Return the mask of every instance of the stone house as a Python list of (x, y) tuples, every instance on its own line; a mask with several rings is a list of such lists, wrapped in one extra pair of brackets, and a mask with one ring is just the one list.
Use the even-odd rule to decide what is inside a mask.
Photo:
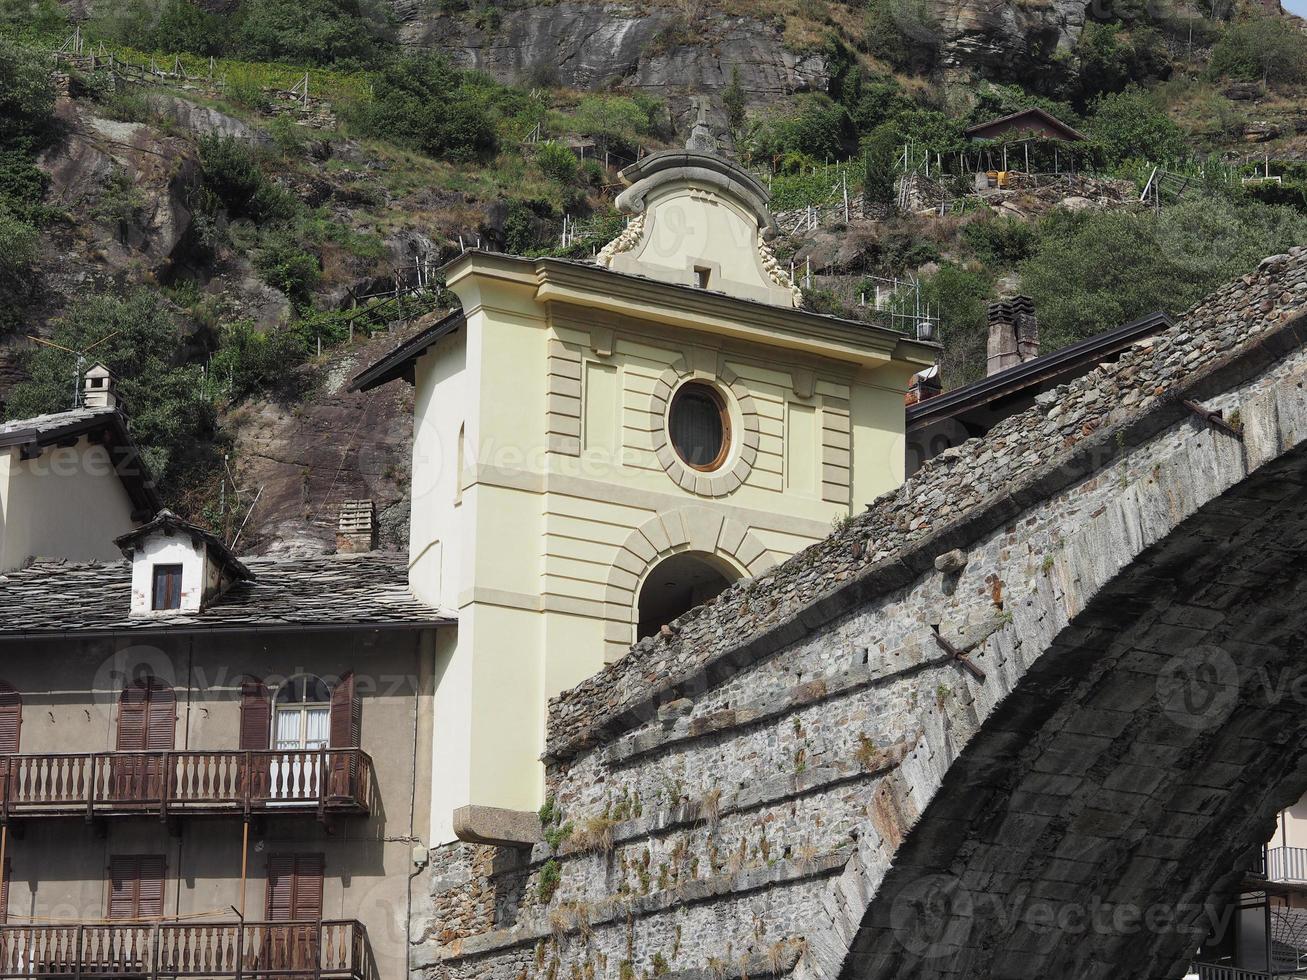
[(150, 477), (129, 434), (125, 415), (120, 411), (109, 372), (99, 364), (86, 371), (80, 407), (69, 411), (0, 423), (0, 573), (21, 566), (29, 557), (110, 560), (118, 556), (112, 540), (155, 514), (161, 506)]
[(404, 557), (371, 554), (237, 560), (217, 538), (166, 513), (116, 540), (130, 560), (114, 564), (38, 561), (7, 576), (0, 636), (0, 976), (37, 974), (238, 977), (296, 975), (362, 980), (399, 980), (406, 975), (409, 887), (422, 865), (431, 785), (432, 673), (437, 634), (451, 619), (409, 593)]

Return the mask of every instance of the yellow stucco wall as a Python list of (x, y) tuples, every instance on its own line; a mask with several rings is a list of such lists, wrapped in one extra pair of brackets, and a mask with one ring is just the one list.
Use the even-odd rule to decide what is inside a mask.
[[(449, 280), (463, 302), (467, 326), (418, 361), (412, 555), (427, 555), (437, 534), (444, 557), (440, 588), (422, 587), (458, 609), (459, 627), (438, 652), (433, 750), (436, 766), (431, 817), (433, 841), (452, 840), (452, 811), (468, 803), (528, 810), (542, 803), (543, 769), (539, 764), (548, 698), (579, 682), (628, 649), (634, 638), (635, 600), (645, 576), (664, 556), (686, 550), (714, 553), (725, 567), (753, 576), (829, 533), (832, 524), (903, 480), (903, 391), (925, 355), (895, 356), (895, 341), (870, 331), (864, 348), (855, 334), (789, 337), (783, 329), (752, 322), (747, 330), (771, 333), (772, 343), (667, 321), (651, 304), (631, 302), (622, 309), (597, 309), (550, 295), (526, 261), (487, 257), (454, 269)], [(660, 385), (703, 379), (725, 391), (738, 441), (723, 470), (749, 452), (741, 483), (728, 491), (681, 485), (657, 449), (664, 420), (656, 409)], [(671, 290), (684, 303), (684, 288), (642, 282), (651, 294)], [(416, 556), (414, 572), (426, 584), (432, 577)], [(746, 319), (759, 304), (740, 304), (734, 315)], [(814, 334), (825, 328), (825, 318), (812, 317)], [(458, 471), (457, 491), (444, 474)], [(825, 344), (832, 356), (813, 353)]]
[(34, 459), (21, 460), (18, 448), (0, 449), (0, 572), (21, 566), (28, 557), (115, 561), (122, 557), (112, 540), (136, 526), (131, 518), (132, 504), (106, 450), (83, 439), (71, 447), (51, 447)]

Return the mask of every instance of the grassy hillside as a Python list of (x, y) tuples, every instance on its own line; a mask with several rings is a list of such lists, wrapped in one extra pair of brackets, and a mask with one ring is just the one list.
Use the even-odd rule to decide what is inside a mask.
[[(668, 103), (637, 91), (581, 92), (501, 82), (398, 47), (387, 4), (350, 0), (242, 0), (230, 14), (213, 14), (187, 0), (146, 0), (100, 5), (80, 27), (83, 57), (66, 64), (69, 100), (56, 102), (49, 53), (65, 43), (75, 26), (51, 0), (0, 0), (0, 345), (10, 352), (10, 416), (67, 408), (69, 355), (22, 339), (35, 331), (73, 350), (119, 331), (98, 353), (123, 380), (141, 438), (173, 506), (217, 526), (222, 456), (233, 452), (240, 405), (268, 398), (292, 406), (314, 399), (324, 362), (345, 345), (449, 302), (435, 271), (466, 242), (517, 252), (588, 255), (622, 227), (611, 205), (621, 165), (679, 140)], [(784, 237), (777, 251), (823, 273), (808, 294), (812, 308), (854, 316), (873, 276), (912, 276), (941, 320), (947, 381), (960, 384), (980, 371), (984, 302), (1016, 286), (1036, 297), (1050, 349), (1157, 308), (1178, 312), (1218, 282), (1307, 237), (1307, 121), (1301, 109), (1307, 77), (1307, 41), (1298, 22), (1249, 10), (1129, 11), (1089, 23), (1071, 48), (1048, 53), (1024, 87), (973, 79), (943, 65), (931, 7), (908, 0), (788, 0), (760, 6), (723, 0), (713, 10), (768, 19), (795, 50), (822, 51), (831, 76), (827, 89), (759, 105), (737, 80), (714, 95), (736, 154), (770, 182), (777, 210), (827, 203), (837, 179), (867, 216)], [(966, 141), (967, 125), (1029, 105), (1042, 105), (1090, 137), (1076, 152), (1076, 168), (1127, 188), (1113, 205), (1072, 211), (1039, 194), (982, 201), (969, 195), (970, 172), (932, 179), (954, 202), (945, 215), (894, 213), (905, 145), (910, 165), (1005, 149)], [(1184, 195), (1157, 210), (1129, 204), (1156, 165), (1186, 176)], [(659, 44), (693, 44), (696, 5), (674, 0), (688, 30)], [(493, 25), (496, 7), (450, 2), (453, 13)], [(1032, 169), (1051, 169), (1052, 146), (1037, 143), (1033, 148)], [(378, 294), (420, 280), (428, 288), (395, 301)], [(106, 69), (106, 53), (135, 69)], [(1255, 171), (1281, 180), (1245, 185)]]

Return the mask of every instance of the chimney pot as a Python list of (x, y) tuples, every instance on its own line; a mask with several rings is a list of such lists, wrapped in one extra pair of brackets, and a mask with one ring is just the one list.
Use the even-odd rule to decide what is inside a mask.
[(377, 539), (374, 504), (372, 500), (345, 500), (340, 509), (336, 542), (337, 552), (343, 554), (367, 553), (377, 548)]
[(83, 405), (87, 408), (118, 408), (118, 399), (116, 394), (114, 377), (103, 364), (97, 363), (86, 371), (83, 382)]

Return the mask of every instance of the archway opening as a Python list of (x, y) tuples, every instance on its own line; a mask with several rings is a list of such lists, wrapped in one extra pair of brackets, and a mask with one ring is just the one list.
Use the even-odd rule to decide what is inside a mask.
[(718, 595), (739, 577), (735, 571), (715, 556), (700, 552), (684, 552), (668, 557), (652, 569), (641, 588), (638, 603), (638, 638), (649, 636), (688, 610)]

